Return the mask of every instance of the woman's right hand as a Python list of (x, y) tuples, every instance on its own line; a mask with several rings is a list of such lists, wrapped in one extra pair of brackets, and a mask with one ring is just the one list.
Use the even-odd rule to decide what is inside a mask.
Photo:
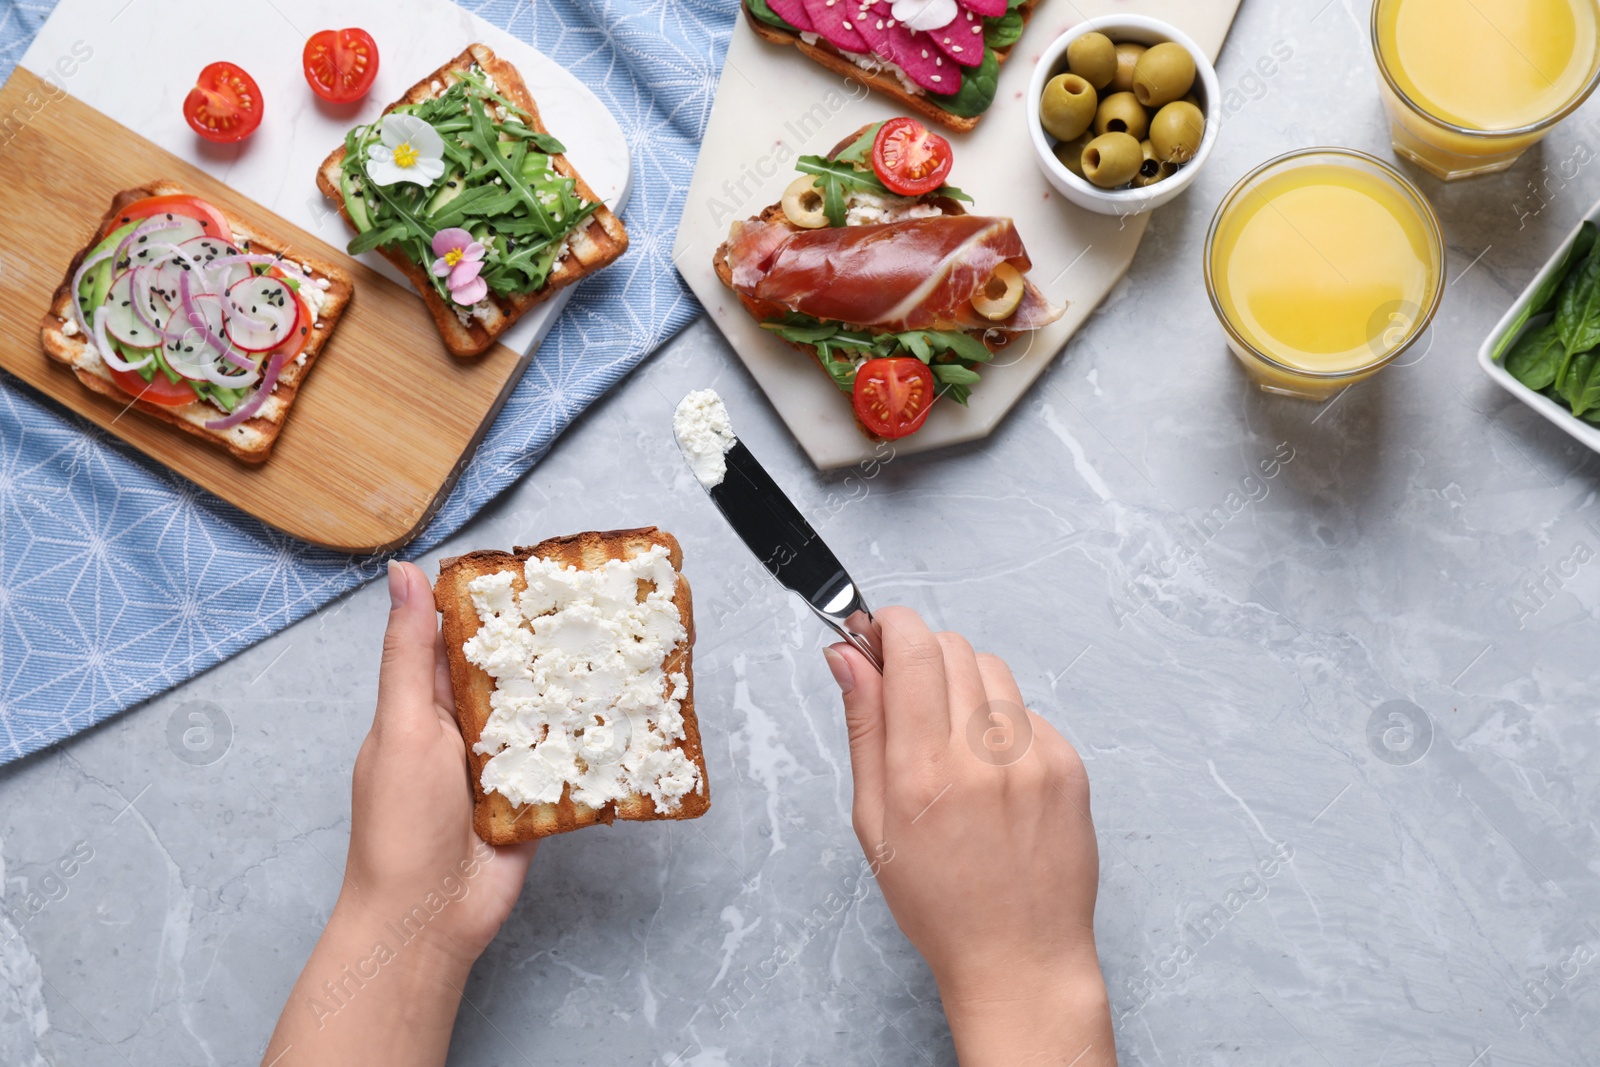
[(881, 677), (859, 651), (844, 643), (826, 649), (829, 666), (844, 693), (854, 780), (853, 826), (899, 927), (928, 962), (938, 986), (962, 1064), (1072, 1064), (1076, 1067), (1113, 1067), (1116, 1060), (1109, 1005), (1094, 942), (1093, 921), (1098, 879), (1098, 857), (1086, 772), (1075, 750), (1049, 723), (1027, 709), (1007, 664), (994, 655), (980, 655), (957, 633), (934, 634), (914, 611), (891, 606), (876, 615), (883, 632), (885, 668)]

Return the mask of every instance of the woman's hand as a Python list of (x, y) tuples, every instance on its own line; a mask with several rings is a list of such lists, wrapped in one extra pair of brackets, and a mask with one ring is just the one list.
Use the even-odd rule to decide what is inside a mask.
[(959, 634), (935, 634), (908, 608), (887, 608), (876, 616), (883, 630), (885, 668), (881, 677), (855, 648), (843, 643), (826, 650), (829, 664), (844, 693), (854, 780), (853, 824), (897, 924), (928, 962), (939, 987), (960, 1060), (964, 1065), (1072, 1064), (1076, 1067), (1111, 1067), (1116, 1061), (1109, 1006), (1092, 935), (1099, 862), (1086, 774), (1076, 751), (1050, 724), (1027, 709), (1006, 663), (993, 655), (977, 655)]
[(428, 580), (413, 564), (390, 563), (389, 582), (392, 606), (384, 641), (376, 714), (355, 763), (350, 836), (343, 886), (326, 929), (290, 996), (262, 1063), (274, 1065), (380, 1063), (402, 1067), (443, 1064), (467, 972), (501, 926), (520, 894), (535, 844), (496, 848), (484, 844), (472, 830), (472, 796), (463, 741), (455, 722), (448, 669)]

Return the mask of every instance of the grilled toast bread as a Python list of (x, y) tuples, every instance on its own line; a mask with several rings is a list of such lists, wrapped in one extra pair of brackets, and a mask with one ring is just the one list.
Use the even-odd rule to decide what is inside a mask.
[[(753, 317), (760, 321), (760, 313), (745, 296), (734, 289), (731, 266), (728, 261), (729, 242), (725, 240), (713, 254), (713, 266), (718, 279), (737, 296)], [(779, 202), (768, 206), (755, 217), (764, 222), (789, 224)], [(870, 124), (866, 124), (848, 135), (830, 150), (827, 157), (832, 160), (857, 140)], [(967, 213), (962, 203), (947, 197), (940, 197), (933, 201), (945, 215), (959, 215)], [(825, 375), (826, 371), (815, 345), (785, 340), (787, 344), (811, 357)], [(998, 347), (1010, 335), (992, 329), (985, 332), (983, 340), (992, 348)], [(869, 437), (873, 436), (857, 418), (857, 426)]]
[[(876, 69), (865, 67), (853, 61), (820, 36), (812, 44), (804, 40), (800, 35), (764, 22), (752, 14), (748, 6), (741, 3), (746, 22), (760, 38), (771, 43), (794, 46), (800, 53), (834, 73), (866, 85), (894, 99), (902, 106), (951, 130), (968, 132), (975, 128), (985, 112), (972, 116), (958, 116), (930, 102), (935, 97), (908, 92), (894, 73), (879, 61)], [(1026, 25), (1038, 0), (1027, 0), (1017, 9)], [(1007, 48), (995, 50), (997, 60), (1003, 65), (1015, 44)], [(877, 57), (865, 57), (870, 61)]]
[(228, 217), (235, 241), (245, 251), (282, 256), (316, 280), (325, 279), (329, 282), (302, 357), (286, 363), (274, 389), (254, 416), (227, 430), (210, 429), (204, 424), (223, 418), (223, 411), (204, 400), (181, 406), (165, 406), (135, 399), (114, 381), (109, 367), (74, 322), (71, 282), (81, 263), (98, 242), (98, 236), (128, 205), (148, 197), (189, 194), (185, 188), (171, 181), (161, 180), (117, 193), (87, 244), (71, 262), (41, 324), (41, 343), (48, 357), (68, 366), (84, 386), (227, 450), (242, 463), (257, 464), (267, 461), (299, 392), (354, 293), (352, 281), (342, 269), (291, 249), (290, 243), (254, 222)]
[[(426, 304), (449, 351), (460, 358), (482, 354), (523, 315), (567, 285), (572, 285), (616, 260), (628, 248), (628, 237), (622, 221), (603, 204), (570, 236), (569, 254), (553, 266), (544, 286), (533, 292), (505, 297), (489, 292), (486, 312), (481, 317), (464, 314), (438, 296), (423, 265), (417, 264), (397, 249), (388, 246), (376, 249), (409, 279)], [(518, 70), (483, 44), (473, 44), (415, 84), (383, 113), (431, 98), (458, 80), (453, 73), (476, 65), (491, 76), (499, 92), (527, 113), (529, 127), (548, 134), (536, 106)], [(325, 197), (333, 201), (352, 232), (356, 232), (345, 205), (339, 179), (346, 150), (342, 144), (323, 161), (315, 181)], [(575, 181), (577, 194), (587, 202), (600, 200), (563, 154), (551, 157), (554, 170)]]
[[(692, 648), (694, 633), (691, 594), (687, 579), (681, 574), (682, 552), (676, 538), (654, 527), (582, 533), (549, 539), (531, 547), (516, 547), (512, 552), (478, 551), (442, 560), (434, 592), (448, 658), (458, 724), (466, 744), (475, 800), (473, 828), (484, 841), (496, 845), (512, 844), (621, 819), (628, 820), (678, 820), (696, 818), (708, 811), (710, 799), (704, 754), (693, 701)], [(482, 784), (483, 769), (490, 757), (474, 751), (490, 715), (490, 697), (497, 683), (487, 672), (468, 661), (462, 645), (476, 634), (481, 624), (468, 587), (474, 578), (503, 571), (515, 572), (513, 588), (520, 593), (526, 586), (522, 568), (531, 556), (581, 569), (595, 570), (609, 561), (631, 558), (658, 545), (666, 546), (677, 580), (673, 599), (686, 631), (685, 640), (670, 650), (662, 666), (667, 675), (680, 671), (688, 680), (688, 690), (681, 703), (685, 737), (675, 744), (698, 770), (699, 784), (670, 812), (659, 811), (650, 795), (635, 794), (596, 808), (574, 801), (568, 784), (559, 803), (516, 805), (498, 791), (486, 791)]]

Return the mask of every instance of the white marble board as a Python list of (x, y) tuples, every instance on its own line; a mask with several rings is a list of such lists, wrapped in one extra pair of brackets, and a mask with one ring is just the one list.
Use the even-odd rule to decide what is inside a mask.
[[(733, 37), (675, 243), (674, 263), (815, 465), (825, 470), (873, 460), (881, 449), (856, 427), (849, 404), (828, 377), (796, 350), (762, 330), (714, 275), (711, 258), (733, 222), (777, 201), (794, 176), (793, 155), (824, 152), (857, 127), (901, 113), (893, 100), (833, 74), (789, 47), (762, 42), (740, 16)], [(1035, 266), (1031, 276), (1052, 300), (1071, 302), (1066, 315), (984, 369), (967, 408), (940, 402), (920, 432), (894, 443), (896, 454), (909, 454), (986, 437), (1001, 420), (1129, 268), (1149, 216), (1120, 219), (1085, 212), (1054, 193), (1036, 167), (1028, 142), (1023, 94), (1042, 50), (1056, 37), (1085, 19), (1114, 14), (1142, 13), (1177, 25), (1215, 58), (1238, 9), (1238, 0), (1043, 0), (1002, 69), (995, 102), (972, 133), (942, 131), (956, 150), (951, 182), (975, 198), (974, 211), (1013, 217)], [(1191, 191), (1161, 211), (1200, 211)]]

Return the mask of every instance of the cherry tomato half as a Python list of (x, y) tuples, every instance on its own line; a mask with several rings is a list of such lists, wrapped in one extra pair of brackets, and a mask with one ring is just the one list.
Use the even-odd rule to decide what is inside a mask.
[(258, 128), (262, 120), (263, 104), (259, 87), (251, 76), (236, 65), (228, 62), (215, 62), (205, 66), (184, 101), (184, 115), (189, 125), (203, 138), (217, 143), (233, 143), (248, 137)]
[(893, 192), (906, 196), (919, 196), (933, 191), (943, 185), (953, 165), (953, 153), (949, 142), (913, 118), (898, 117), (884, 123), (874, 139), (871, 157), (873, 170), (881, 181)]
[(151, 218), (166, 213), (187, 216), (201, 222), (207, 236), (215, 237), (231, 244), (233, 240), (231, 228), (222, 213), (209, 203), (197, 197), (185, 195), (170, 195), (146, 198), (131, 204), (108, 223), (101, 234), (101, 238), (132, 221)]
[(373, 85), (379, 66), (379, 54), (374, 38), (366, 31), (357, 27), (338, 30), (325, 30), (315, 33), (308, 39), (303, 52), (303, 69), (306, 79), (316, 94), (332, 102), (345, 103), (361, 99)]
[(879, 437), (893, 439), (904, 437), (920, 429), (925, 421), (936, 394), (934, 378), (931, 369), (918, 359), (909, 357), (869, 359), (858, 369), (853, 388), (853, 405), (856, 415), (868, 430)]

